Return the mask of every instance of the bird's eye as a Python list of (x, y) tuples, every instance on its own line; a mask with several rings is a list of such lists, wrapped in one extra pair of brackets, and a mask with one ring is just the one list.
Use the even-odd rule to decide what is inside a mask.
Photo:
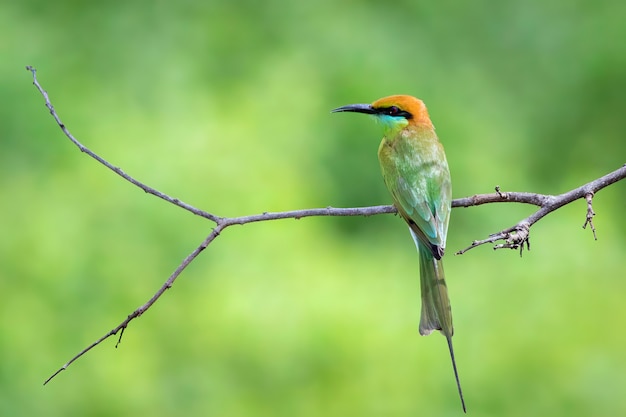
[(388, 114), (392, 116), (394, 116), (398, 114), (400, 110), (399, 108), (395, 106), (392, 106), (388, 108)]

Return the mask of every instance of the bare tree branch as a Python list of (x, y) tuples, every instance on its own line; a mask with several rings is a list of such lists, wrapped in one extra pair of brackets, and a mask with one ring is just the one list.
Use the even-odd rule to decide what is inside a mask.
[[(33, 83), (42, 95), (51, 114), (67, 138), (78, 147), (80, 151), (88, 155), (129, 182), (146, 192), (197, 215), (214, 222), (215, 226), (209, 235), (180, 264), (151, 298), (126, 317), (121, 323), (73, 357), (46, 380), (44, 386), (74, 362), (105, 340), (119, 333), (116, 348), (121, 341), (124, 332), (130, 322), (144, 313), (172, 286), (174, 282), (191, 262), (228, 227), (257, 222), (284, 219), (296, 219), (315, 216), (369, 216), (381, 214), (397, 213), (396, 208), (392, 205), (351, 208), (336, 208), (330, 207), (257, 214), (238, 217), (221, 217), (194, 207), (159, 191), (135, 179), (90, 150), (79, 142), (69, 131), (60, 119), (53, 106), (47, 93), (38, 82), (35, 68), (27, 65), (26, 69), (32, 73)], [(474, 247), (503, 240), (505, 242), (495, 245), (494, 249), (505, 248), (520, 249), (520, 254), (524, 244), (529, 248), (529, 228), (546, 215), (571, 202), (584, 197), (587, 202), (586, 220), (583, 227), (590, 226), (595, 237), (595, 229), (591, 220), (595, 214), (592, 208), (592, 197), (600, 190), (626, 177), (626, 164), (615, 171), (600, 178), (566, 193), (556, 196), (522, 192), (502, 192), (499, 187), (495, 187), (495, 193), (478, 195), (452, 200), (452, 207), (468, 207), (491, 203), (518, 203), (534, 205), (540, 208), (535, 213), (511, 227), (500, 232), (490, 235), (487, 239), (474, 241), (471, 245), (456, 254), (461, 254)]]
[[(517, 201), (536, 205), (540, 207), (536, 212), (511, 227), (491, 235), (486, 239), (473, 241), (471, 245), (457, 252), (457, 254), (462, 254), (475, 247), (488, 243), (504, 240), (506, 242), (494, 246), (494, 249), (508, 248), (513, 249), (520, 249), (520, 256), (525, 242), (529, 250), (529, 230), (531, 226), (547, 215), (563, 206), (581, 198), (585, 198), (587, 203), (586, 222), (582, 225), (585, 229), (588, 223), (597, 241), (596, 231), (592, 219), (595, 214), (592, 207), (592, 199), (598, 191), (626, 177), (626, 164), (620, 168), (606, 175), (570, 191), (557, 196), (536, 194), (524, 196), (523, 201)], [(503, 193), (503, 197), (518, 195), (523, 193)]]

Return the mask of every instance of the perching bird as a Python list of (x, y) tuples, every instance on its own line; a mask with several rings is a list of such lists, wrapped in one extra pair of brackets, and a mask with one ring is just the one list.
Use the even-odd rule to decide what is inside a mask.
[(395, 95), (379, 99), (371, 104), (355, 104), (336, 108), (331, 112), (353, 112), (370, 114), (383, 124), (384, 136), (378, 150), (378, 155), (385, 184), (391, 194), (394, 204), (402, 218), (407, 222), (419, 254), (422, 308), (419, 329), (420, 335), (428, 335), (434, 330), (440, 330), (447, 340), (459, 394), (465, 413), (466, 409), (457, 370), (452, 342), (453, 330), (451, 309), (442, 265), (451, 208), (451, 186), (450, 175), (443, 147), (438, 139), (424, 103), (420, 100), (408, 95)]

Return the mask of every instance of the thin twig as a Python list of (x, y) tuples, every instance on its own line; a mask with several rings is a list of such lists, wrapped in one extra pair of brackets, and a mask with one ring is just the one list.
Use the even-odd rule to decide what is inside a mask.
[(592, 204), (594, 193), (590, 192), (585, 195), (585, 197), (587, 204), (587, 213), (585, 222), (582, 226), (584, 230), (588, 224), (593, 233), (594, 240), (597, 240), (596, 230), (593, 223), (593, 216), (595, 216), (595, 213), (593, 209)]
[(45, 385), (61, 372), (65, 370), (75, 361), (81, 357), (93, 348), (105, 340), (121, 331), (118, 341), (115, 346), (116, 348), (121, 341), (123, 333), (131, 321), (140, 316), (152, 306), (161, 296), (165, 291), (171, 287), (176, 279), (193, 260), (215, 239), (226, 226), (217, 225), (205, 240), (188, 255), (153, 296), (149, 300), (134, 311), (123, 321), (117, 326), (99, 339), (81, 351), (60, 368), (43, 383)]
[(39, 83), (36, 76), (36, 69), (30, 65), (25, 68), (32, 73), (33, 79), (33, 83), (42, 95), (45, 101), (45, 104), (58, 125), (66, 136), (77, 146), (80, 151), (86, 154), (134, 185), (140, 188), (144, 191), (182, 208), (194, 214), (208, 219), (214, 221), (218, 221), (217, 217), (209, 213), (194, 207), (175, 198), (169, 196), (133, 178), (118, 167), (114, 166), (104, 159), (80, 143), (69, 131), (58, 115), (53, 106), (46, 91), (42, 87)]
[[(169, 196), (135, 179), (90, 150), (79, 142), (69, 131), (61, 121), (52, 104), (47, 93), (38, 82), (35, 68), (27, 65), (26, 69), (32, 73), (33, 83), (42, 95), (46, 106), (62, 131), (79, 149), (132, 184), (153, 195), (190, 212), (214, 222), (215, 226), (211, 232), (180, 264), (151, 298), (126, 317), (121, 323), (73, 357), (46, 380), (44, 386), (74, 362), (108, 338), (119, 333), (116, 348), (121, 341), (123, 335), (130, 322), (144, 313), (172, 286), (174, 282), (191, 262), (228, 227), (257, 222), (284, 219), (297, 219), (314, 216), (369, 216), (381, 214), (397, 213), (396, 207), (390, 205), (350, 208), (336, 208), (330, 207), (257, 214), (238, 217), (222, 217), (196, 208), (175, 198)], [(468, 207), (491, 203), (520, 203), (534, 205), (540, 208), (535, 213), (512, 227), (491, 235), (487, 239), (474, 241), (469, 247), (456, 253), (461, 254), (474, 247), (503, 240), (504, 241), (493, 249), (503, 248), (520, 249), (520, 254), (525, 242), (529, 250), (529, 230), (532, 225), (551, 212), (579, 198), (587, 198), (587, 219), (583, 227), (589, 224), (595, 236), (595, 229), (591, 220), (594, 214), (590, 202), (596, 192), (626, 177), (626, 164), (619, 169), (598, 179), (559, 196), (555, 196), (523, 192), (503, 192), (496, 186), (495, 193), (478, 195), (452, 200), (452, 207)]]

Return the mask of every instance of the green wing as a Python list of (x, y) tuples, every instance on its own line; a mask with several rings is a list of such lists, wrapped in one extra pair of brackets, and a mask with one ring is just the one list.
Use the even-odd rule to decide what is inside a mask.
[[(404, 219), (408, 222), (411, 229), (425, 245), (429, 245), (433, 248), (435, 257), (440, 258), (445, 247), (450, 213), (451, 193), (450, 176), (443, 148), (434, 136), (434, 140), (405, 140), (396, 142), (394, 152), (381, 156), (381, 165), (386, 185), (392, 195), (395, 205)], [(440, 247), (441, 251), (438, 255), (433, 247)]]

